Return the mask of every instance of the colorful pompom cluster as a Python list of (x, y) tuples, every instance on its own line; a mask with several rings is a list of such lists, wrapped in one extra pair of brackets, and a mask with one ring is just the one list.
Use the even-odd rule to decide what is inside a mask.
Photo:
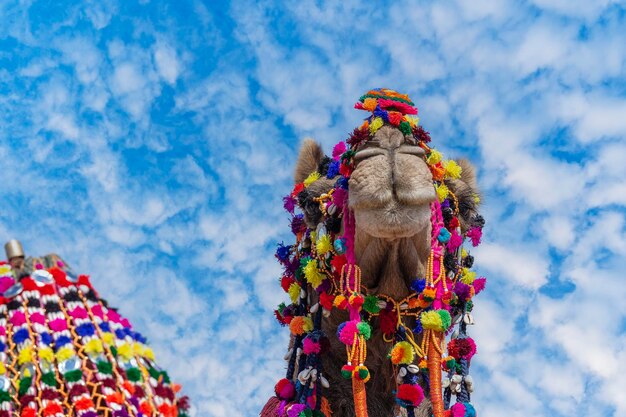
[(27, 275), (21, 274), (18, 281), (10, 264), (0, 264), (0, 348), (0, 417), (18, 416), (25, 417), (60, 417), (70, 415), (85, 417), (110, 416), (114, 417), (145, 416), (186, 417), (189, 406), (187, 397), (176, 397), (180, 387), (170, 382), (168, 375), (155, 364), (153, 351), (146, 345), (145, 338), (133, 330), (129, 322), (99, 298), (86, 275), (76, 276), (59, 257), (52, 255), (36, 260), (27, 260)]
[[(329, 407), (322, 391), (330, 386), (321, 367), (323, 355), (329, 344), (328, 337), (337, 337), (346, 347), (349, 359), (340, 371), (344, 377), (365, 383), (369, 378), (369, 371), (364, 365), (366, 342), (372, 335), (372, 318), (378, 317), (378, 323), (386, 341), (390, 342), (389, 358), (395, 369), (397, 387), (395, 391), (396, 401), (411, 416), (424, 397), (422, 385), (430, 383), (431, 400), (441, 403), (441, 417), (445, 410), (470, 409), (471, 378), (468, 374), (469, 362), (476, 350), (473, 340), (467, 336), (466, 327), (474, 322), (471, 314), (473, 297), (485, 287), (485, 279), (472, 272), (473, 258), (463, 247), (464, 241), (471, 241), (474, 247), (480, 242), (484, 220), (476, 214), (468, 227), (461, 227), (459, 202), (447, 183), (461, 178), (462, 168), (454, 160), (445, 160), (440, 152), (429, 146), (430, 134), (420, 126), (416, 108), (408, 96), (386, 89), (369, 90), (354, 107), (372, 113), (361, 126), (353, 131), (347, 140), (336, 145), (333, 151), (307, 179), (295, 185), (291, 193), (283, 199), (285, 210), (291, 215), (290, 226), (295, 238), (295, 244), (277, 246), (276, 257), (284, 269), (279, 283), (291, 302), (279, 305), (274, 314), (280, 324), (289, 327), (292, 335), (291, 347), (286, 357), (288, 362), (286, 376), (276, 384), (276, 397), (280, 401), (273, 416), (328, 416)], [(438, 198), (431, 206), (432, 248), (426, 276), (416, 278), (411, 287), (412, 295), (403, 300), (395, 300), (383, 294), (368, 294), (361, 288), (358, 267), (353, 264), (353, 218), (348, 206), (348, 182), (354, 169), (354, 157), (364, 143), (371, 139), (380, 128), (387, 125), (399, 129), (408, 142), (425, 150), (424, 160), (433, 175), (433, 185)], [(321, 325), (323, 318), (328, 317), (333, 309), (345, 310), (350, 318), (338, 327), (336, 335), (324, 335)], [(334, 186), (327, 194), (312, 196), (308, 188), (320, 178), (334, 180)], [(319, 224), (315, 227), (308, 227), (303, 213), (318, 212)], [(441, 351), (442, 342), (453, 330), (453, 321), (459, 325), (448, 345), (448, 355)], [(450, 408), (451, 395), (457, 395), (457, 404)], [(442, 382), (442, 369), (449, 374)], [(452, 388), (451, 379), (460, 380)]]

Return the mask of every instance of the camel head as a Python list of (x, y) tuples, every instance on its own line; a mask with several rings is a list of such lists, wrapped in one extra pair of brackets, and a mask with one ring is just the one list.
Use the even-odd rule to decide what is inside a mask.
[[(379, 265), (369, 265), (377, 258), (386, 258), (389, 245), (401, 241), (406, 242), (404, 253), (412, 256), (404, 259), (406, 280), (413, 279), (417, 273), (418, 263), (428, 257), (431, 221), (431, 203), (438, 198), (433, 182), (433, 170), (427, 162), (426, 151), (414, 134), (406, 134), (393, 125), (385, 124), (366, 140), (352, 147), (351, 165), (352, 169), (348, 183), (348, 207), (355, 213), (357, 256), (363, 269), (370, 271), (380, 270)], [(302, 144), (294, 176), (296, 185), (314, 177), (298, 199), (307, 226), (314, 230), (325, 220), (331, 230), (338, 233), (341, 222), (329, 215), (324, 216), (317, 199), (335, 188), (340, 175), (328, 175), (333, 160), (325, 155), (320, 145), (311, 139), (306, 139)], [(474, 168), (467, 160), (458, 160), (454, 163), (461, 169), (458, 178), (448, 178), (444, 182), (449, 192), (456, 197), (457, 207), (444, 209), (444, 216), (456, 210), (460, 227), (465, 232), (475, 221), (477, 215), (478, 193)], [(421, 137), (429, 134), (421, 129)]]

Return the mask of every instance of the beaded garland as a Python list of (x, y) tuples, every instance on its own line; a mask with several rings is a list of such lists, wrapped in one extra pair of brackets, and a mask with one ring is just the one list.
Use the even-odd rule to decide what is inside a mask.
[(145, 344), (145, 338), (133, 330), (129, 322), (99, 298), (86, 275), (78, 276), (55, 254), (39, 259), (27, 260), (29, 273), (18, 277), (10, 265), (4, 262), (0, 263), (0, 378), (0, 417), (61, 417), (65, 416), (88, 417), (187, 417), (188, 397), (175, 395), (181, 388), (170, 381), (168, 375), (155, 364), (153, 351)]
[[(373, 89), (362, 96), (354, 107), (372, 113), (346, 140), (333, 148), (332, 159), (328, 158), (302, 183), (296, 185), (290, 194), (283, 199), (285, 209), (291, 216), (291, 229), (296, 239), (292, 245), (279, 244), (275, 255), (284, 270), (279, 283), (291, 302), (280, 304), (274, 313), (280, 324), (288, 327), (292, 335), (291, 347), (286, 356), (288, 373), (275, 386), (276, 401), (275, 414), (281, 417), (330, 417), (330, 406), (324, 396), (324, 390), (332, 389), (324, 375), (323, 355), (329, 348), (329, 337), (338, 337), (346, 346), (347, 360), (341, 371), (344, 377), (352, 380), (356, 416), (367, 416), (364, 385), (369, 378), (369, 369), (364, 365), (368, 340), (372, 333), (370, 318), (377, 316), (385, 341), (389, 343), (389, 355), (396, 377), (396, 402), (410, 417), (425, 397), (420, 382), (428, 387), (435, 417), (475, 416), (476, 412), (469, 402), (474, 383), (468, 373), (470, 361), (476, 350), (475, 342), (467, 335), (467, 325), (472, 323), (473, 297), (484, 289), (486, 280), (472, 271), (473, 258), (462, 245), (466, 240), (476, 247), (480, 242), (484, 220), (480, 215), (475, 216), (466, 231), (460, 228), (458, 200), (444, 181), (461, 178), (461, 168), (454, 160), (444, 160), (442, 154), (430, 146), (430, 134), (420, 126), (416, 108), (408, 96), (388, 89)], [(432, 174), (437, 200), (431, 204), (431, 251), (425, 277), (416, 277), (411, 286), (412, 294), (403, 300), (395, 300), (383, 294), (369, 294), (360, 284), (360, 272), (353, 253), (354, 217), (348, 205), (348, 181), (354, 169), (354, 155), (384, 124), (396, 127), (409, 139), (425, 151), (425, 160)], [(307, 228), (303, 217), (310, 184), (323, 177), (335, 180), (334, 189), (314, 199), (323, 217), (316, 229)], [(326, 335), (322, 330), (322, 321), (334, 308), (348, 311), (350, 319), (339, 326), (336, 335)], [(412, 329), (405, 324), (404, 317), (414, 317), (416, 324)], [(453, 394), (457, 402), (450, 406)]]

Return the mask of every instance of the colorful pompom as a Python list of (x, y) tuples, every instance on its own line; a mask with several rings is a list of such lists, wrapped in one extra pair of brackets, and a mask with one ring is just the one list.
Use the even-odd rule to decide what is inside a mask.
[(309, 317), (301, 316), (295, 316), (288, 325), (292, 334), (297, 335), (301, 335), (312, 330), (313, 330), (313, 325), (312, 321)]
[(423, 328), (428, 330), (441, 331), (446, 331), (451, 324), (451, 320), (450, 313), (446, 310), (441, 309), (439, 310), (434, 310), (423, 312), (420, 317)]
[(398, 388), (396, 396), (403, 404), (415, 407), (419, 405), (423, 401), (424, 397), (423, 391), (419, 385), (415, 384), (401, 384)]
[(337, 332), (338, 337), (341, 342), (348, 346), (353, 344), (357, 335), (359, 331), (357, 326), (358, 322), (353, 320), (342, 323), (339, 326)]
[(415, 353), (413, 346), (409, 343), (405, 341), (402, 341), (395, 344), (390, 354), (392, 363), (396, 365), (401, 364), (410, 364), (414, 361)]
[(455, 179), (459, 179), (461, 177), (462, 169), (454, 160), (447, 160), (443, 165), (445, 170), (445, 174), (447, 178)]
[(475, 355), (476, 351), (476, 345), (472, 338), (468, 337), (466, 338), (462, 338), (452, 339), (448, 344), (448, 351), (449, 355), (455, 358), (456, 360), (465, 359), (469, 361)]
[(275, 392), (276, 396), (282, 400), (286, 400), (288, 401), (294, 398), (295, 394), (295, 388), (293, 382), (285, 378), (279, 380), (275, 387)]

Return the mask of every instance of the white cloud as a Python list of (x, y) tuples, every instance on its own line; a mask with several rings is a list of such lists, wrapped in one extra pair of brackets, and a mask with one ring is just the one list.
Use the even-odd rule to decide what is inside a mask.
[(154, 52), (154, 57), (157, 69), (161, 77), (170, 84), (174, 84), (179, 76), (180, 70), (180, 64), (175, 50), (171, 46), (162, 43), (158, 43)]

